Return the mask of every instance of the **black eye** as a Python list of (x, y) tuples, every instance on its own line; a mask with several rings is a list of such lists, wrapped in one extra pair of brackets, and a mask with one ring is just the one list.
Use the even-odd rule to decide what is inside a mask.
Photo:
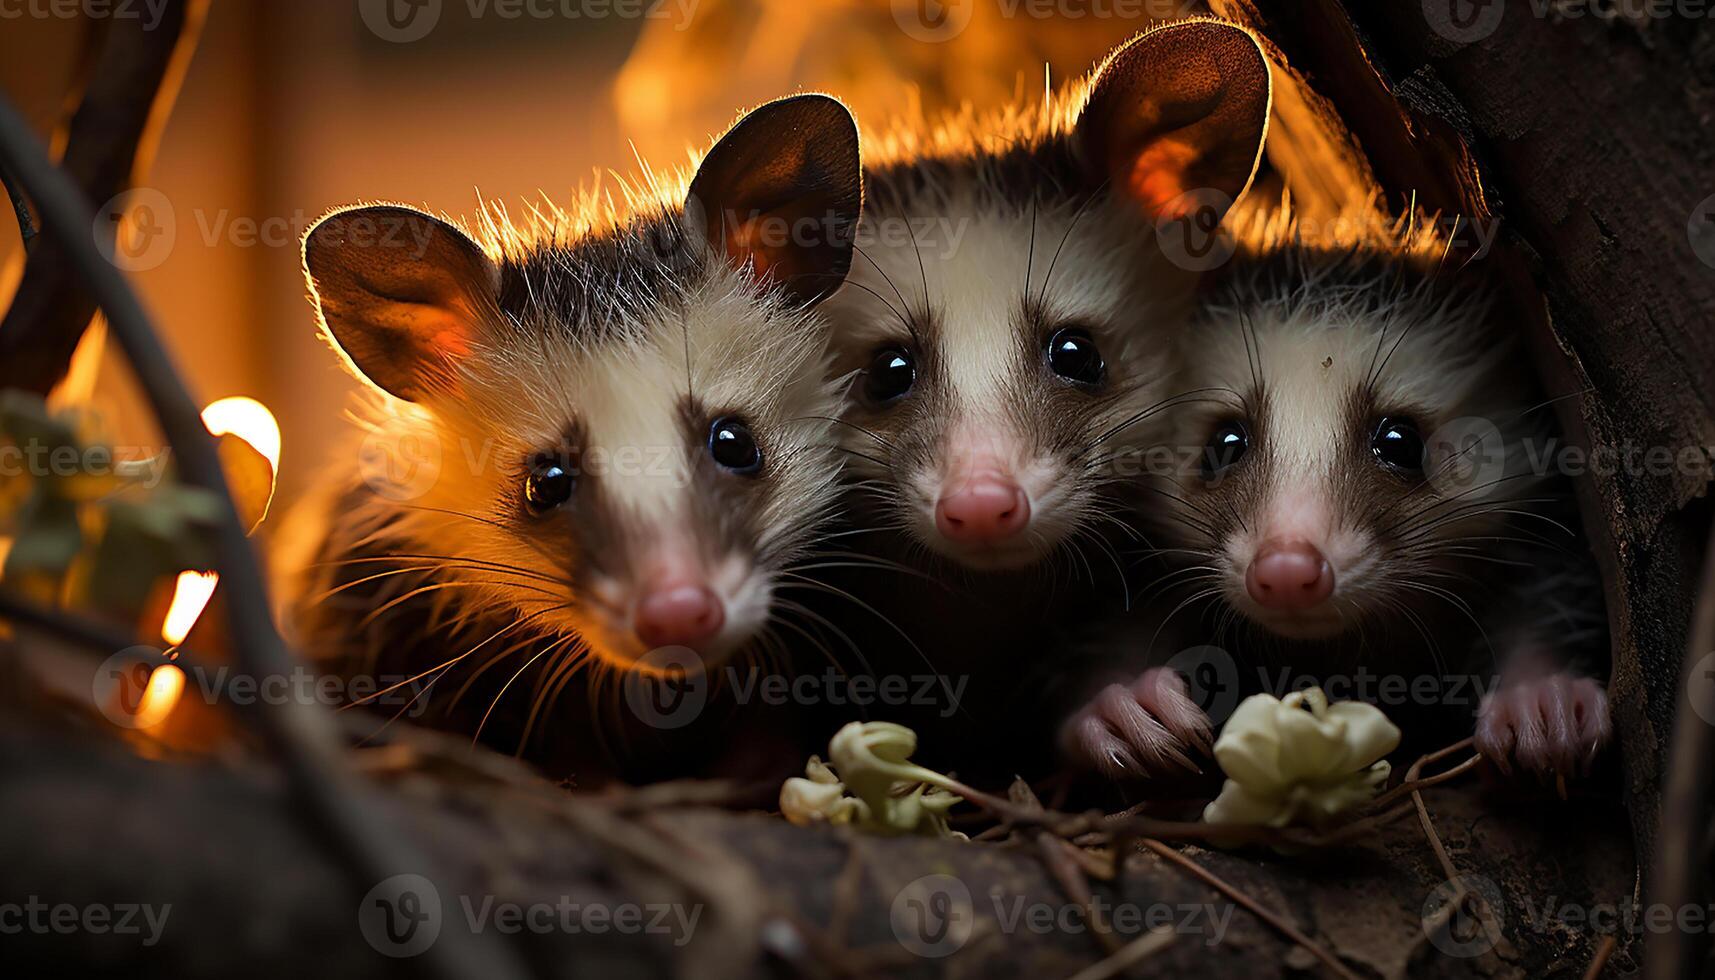
[(1094, 386), (1101, 383), (1105, 375), (1105, 365), (1101, 355), (1088, 333), (1078, 329), (1069, 328), (1058, 331), (1050, 338), (1047, 349), (1049, 367), (1057, 376), (1081, 385)]
[(895, 401), (910, 392), (915, 383), (916, 371), (914, 359), (909, 352), (898, 348), (886, 348), (877, 353), (864, 373), (862, 381), (865, 397), (873, 404), (882, 405)]
[(1415, 422), (1408, 418), (1390, 418), (1382, 418), (1372, 435), (1371, 448), (1377, 459), (1390, 468), (1403, 473), (1422, 473), (1425, 465), (1425, 444)]
[(526, 505), (533, 514), (541, 515), (562, 506), (571, 499), (576, 481), (572, 472), (562, 460), (555, 458), (542, 458), (535, 462), (525, 481), (524, 493)]
[(750, 475), (759, 471), (762, 464), (762, 453), (747, 425), (740, 419), (733, 417), (722, 417), (713, 423), (709, 432), (708, 446), (710, 454), (717, 464), (728, 470), (741, 475)]
[(1229, 421), (1216, 428), (1205, 448), (1202, 468), (1204, 479), (1212, 479), (1239, 461), (1249, 449), (1249, 433), (1241, 422)]

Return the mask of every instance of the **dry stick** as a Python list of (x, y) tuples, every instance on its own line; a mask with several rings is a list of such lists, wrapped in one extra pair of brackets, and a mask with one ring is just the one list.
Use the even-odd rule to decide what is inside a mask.
[(0, 169), (0, 186), (4, 187), (15, 213), (20, 232), (21, 242), (26, 255), (30, 253), (38, 233), (26, 199), (16, 189), (4, 169)]
[[(112, 264), (103, 259), (89, 230), (96, 219), (75, 184), (49, 162), (30, 128), (8, 100), (0, 96), (0, 161), (35, 205), (44, 235), (67, 255), (102, 311), (152, 406), (186, 482), (211, 494), (217, 504), (216, 543), (217, 566), (222, 573), (235, 658), (240, 671), (258, 677), (288, 676), (296, 664), (275, 628), (262, 575), (229, 489), (216, 446), (138, 298)], [(317, 825), (340, 849), (353, 870), (372, 884), (403, 872), (431, 873), (429, 862), (365, 803), (371, 791), (341, 763), (342, 743), (334, 718), (317, 705), (288, 700), (279, 704), (258, 704), (244, 713), (277, 755), (291, 787)], [(425, 953), (424, 968), (446, 980), (475, 976), (520, 977), (527, 975), (513, 951), (488, 936), (451, 930)]]
[(1159, 841), (1145, 838), (1139, 841), (1140, 844), (1214, 888), (1244, 907), (1295, 944), (1306, 950), (1346, 980), (1360, 980), (1357, 974), (1336, 958), (1332, 953), (1274, 912), (1250, 896), (1194, 861)]
[(1603, 938), (1590, 965), (1584, 975), (1584, 980), (1597, 980), (1615, 949), (1617, 945), (1617, 936), (1611, 933)]
[(1040, 831), (1034, 834), (1039, 855), (1044, 865), (1067, 897), (1082, 907), (1093, 933), (1108, 956), (1117, 955), (1124, 946), (1102, 917), (1083, 867), (1067, 852), (1079, 850), (1063, 839)]
[(1109, 957), (1075, 974), (1070, 980), (1106, 980), (1120, 974), (1173, 942), (1175, 934), (1171, 926), (1159, 926), (1132, 941)]
[[(1473, 898), (1484, 904), (1480, 896), (1474, 895), (1466, 886), (1435, 828), (1422, 795), (1422, 790), (1429, 781), (1418, 778), (1425, 765), (1442, 759), (1473, 744), (1475, 739), (1469, 738), (1450, 747), (1421, 757), (1408, 769), (1405, 782), (1400, 788), (1409, 790), (1420, 824), (1440, 866), (1454, 890), (1446, 906), (1449, 916), (1455, 914)], [(1498, 932), (1489, 916), (1478, 915), (1479, 920), (1492, 943), (1500, 940)], [(1480, 756), (1463, 763), (1450, 772), (1466, 771), (1480, 761)]]

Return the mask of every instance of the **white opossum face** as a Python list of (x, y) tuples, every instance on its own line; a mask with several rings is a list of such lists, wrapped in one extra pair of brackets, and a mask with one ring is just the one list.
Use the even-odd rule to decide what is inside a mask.
[[(947, 214), (970, 229), (961, 247), (934, 258), (920, 277), (914, 249), (866, 249), (851, 278), (870, 291), (846, 291), (836, 300), (842, 368), (856, 373), (843, 438), (853, 476), (868, 481), (909, 535), (939, 554), (975, 569), (1021, 568), (1036, 563), (1118, 504), (1104, 493), (1112, 487), (1112, 455), (1153, 442), (1152, 420), (1131, 418), (1166, 396), (1170, 362), (1165, 330), (1188, 315), (1189, 279), (1165, 261), (1154, 245), (1154, 230), (1127, 209), (1094, 207), (1079, 216), (1075, 203), (1055, 203), (1022, 213), (971, 194), (946, 199)], [(913, 311), (904, 320), (893, 309)]]
[(1214, 221), (1251, 181), (1265, 131), (1269, 102), (1268, 67), (1254, 39), (1233, 26), (1199, 21), (1151, 31), (1115, 53), (1094, 77), (1075, 118), (999, 147), (921, 154), (872, 171), (864, 224), (870, 231), (845, 288), (830, 303), (840, 367), (855, 374), (842, 440), (855, 483), (881, 506), (885, 520), (930, 551), (974, 570), (1018, 569), (1035, 565), (1121, 507), (1113, 497), (1117, 458), (1158, 441), (1156, 404), (1170, 394), (1171, 336), (1188, 315), (1197, 273), (1163, 254), (1159, 229), (1182, 220)]
[[(711, 151), (689, 187), (687, 204), (568, 241), (504, 239), (484, 248), (451, 225), (407, 208), (367, 208), (337, 213), (319, 224), (306, 241), (306, 262), (329, 337), (357, 371), (389, 395), (369, 421), (381, 442), (434, 447), (439, 474), (404, 487), (376, 486), (390, 541), (439, 558), (460, 602), (507, 613), (525, 632), (558, 637), (614, 666), (635, 666), (657, 648), (689, 647), (711, 666), (757, 638), (768, 622), (779, 578), (812, 540), (837, 493), (838, 463), (829, 430), (838, 409), (838, 390), (828, 376), (827, 325), (811, 308), (843, 278), (850, 256), (850, 237), (804, 241), (776, 233), (801, 221), (851, 229), (862, 201), (855, 128), (842, 106), (821, 96), (801, 96), (757, 109)], [(407, 233), (384, 237), (370, 233), (392, 225)]]
[(1532, 381), (1509, 360), (1510, 340), (1486, 319), (1486, 305), (1380, 256), (1284, 254), (1235, 274), (1233, 287), (1203, 312), (1187, 336), (1187, 385), (1225, 389), (1224, 403), (1203, 403), (1181, 414), (1180, 443), (1203, 446), (1195, 470), (1181, 473), (1177, 494), (1184, 504), (1173, 534), (1207, 566), (1201, 585), (1249, 620), (1284, 638), (1325, 639), (1451, 601), (1443, 613), (1452, 615), (1471, 579), (1461, 573), (1493, 546), (1540, 481), (1529, 467), (1524, 441), (1540, 425), (1542, 405)]
[(716, 663), (756, 638), (769, 619), (778, 577), (808, 544), (835, 496), (837, 467), (827, 420), (837, 410), (838, 390), (825, 380), (824, 326), (762, 297), (736, 274), (716, 269), (708, 281), (686, 291), (678, 308), (600, 339), (579, 337), (548, 323), (522, 331), (501, 349), (487, 350), (461, 367), (458, 397), (396, 411), (374, 420), (394, 442), (410, 436), (439, 447), (442, 475), (404, 508), (397, 526), (432, 554), (451, 554), (470, 564), (459, 572), (488, 603), (505, 604), (550, 632), (574, 634), (608, 663), (631, 664), (662, 647), (687, 647)]

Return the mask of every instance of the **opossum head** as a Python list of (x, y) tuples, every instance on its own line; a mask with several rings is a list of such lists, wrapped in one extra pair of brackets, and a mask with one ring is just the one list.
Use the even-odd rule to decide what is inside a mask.
[(1200, 447), (1178, 478), (1175, 535), (1200, 568), (1197, 588), (1278, 638), (1324, 640), (1378, 625), (1423, 630), (1423, 616), (1464, 618), (1488, 556), (1557, 531), (1551, 518), (1536, 526), (1519, 516), (1542, 511), (1544, 474), (1532, 463), (1528, 444), (1545, 426), (1547, 409), (1504, 324), (1497, 321), (1480, 285), (1387, 251), (1321, 253), (1289, 246), (1262, 257), (1236, 261), (1216, 295), (1185, 335), (1187, 386), (1221, 390), (1226, 395), (1180, 409), (1178, 441), (1183, 447)]
[[(396, 465), (366, 465), (382, 539), (397, 551), (438, 562), (436, 587), (453, 601), (586, 649), (608, 665), (635, 666), (657, 648), (690, 648), (711, 664), (754, 641), (768, 621), (777, 581), (810, 540), (836, 493), (838, 461), (828, 429), (840, 395), (828, 376), (828, 327), (812, 308), (844, 278), (862, 194), (856, 129), (846, 109), (824, 96), (801, 96), (764, 106), (745, 118), (704, 157), (682, 205), (661, 205), (596, 232), (489, 230), (486, 247), (449, 222), (399, 207), (364, 207), (332, 214), (307, 235), (305, 265), (328, 338), (353, 370), (382, 391), (366, 445)], [(792, 234), (802, 224), (828, 233)]]
[(1033, 567), (1113, 509), (1114, 459), (1154, 442), (1151, 407), (1167, 396), (1172, 333), (1185, 319), (1198, 273), (1178, 242), (1206, 236), (1252, 179), (1268, 121), (1270, 70), (1257, 42), (1238, 26), (1195, 20), (1150, 31), (1115, 52), (1063, 106), (1045, 106), (1040, 120), (979, 140), (943, 131), (870, 174), (870, 195), (851, 279), (831, 304), (840, 366), (855, 376), (841, 435), (853, 479), (909, 541), (969, 569), (998, 570)]

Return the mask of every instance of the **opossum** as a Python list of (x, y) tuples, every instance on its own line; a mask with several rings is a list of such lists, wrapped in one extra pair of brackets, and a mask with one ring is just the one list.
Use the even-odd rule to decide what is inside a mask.
[[(1032, 740), (1016, 717), (1049, 718), (1030, 676), (1052, 667), (1063, 626), (1095, 607), (1125, 604), (1126, 551), (1138, 533), (1127, 471), (1133, 452), (1158, 440), (1163, 408), (1174, 401), (1172, 339), (1190, 314), (1207, 247), (1224, 211), (1246, 192), (1260, 161), (1272, 94), (1269, 65), (1256, 39), (1236, 25), (1201, 18), (1149, 30), (1115, 51), (1085, 80), (1036, 109), (1015, 109), (997, 118), (956, 117), (931, 130), (908, 123), (867, 146), (866, 205), (850, 278), (826, 308), (836, 327), (837, 366), (854, 377), (840, 431), (852, 504), (842, 562), (885, 566), (881, 574), (850, 573), (840, 590), (869, 610), (843, 621), (883, 674), (928, 669), (971, 683), (961, 704), (906, 708), (894, 716), (936, 732), (924, 745), (971, 773), (973, 753), (958, 749), (963, 738), (1005, 767), (996, 733)], [(1033, 741), (1051, 747), (1055, 723), (1049, 719)], [(957, 708), (956, 732), (939, 731), (947, 711)]]
[[(1216, 642), (1276, 677), (1376, 676), (1474, 679), (1472, 684), (1418, 686), (1432, 701), (1404, 717), (1442, 715), (1457, 701), (1467, 734), (1475, 707), (1476, 745), (1496, 765), (1569, 780), (1585, 774), (1612, 730), (1599, 669), (1605, 635), (1599, 576), (1576, 531), (1569, 481), (1553, 470), (1552, 406), (1520, 353), (1519, 342), (1475, 270), (1446, 268), (1433, 234), (1421, 226), (1380, 242), (1318, 247), (1288, 238), (1232, 260), (1183, 338), (1185, 386), (1222, 390), (1225, 396), (1175, 409), (1178, 466), (1171, 477), (1176, 520), (1156, 541), (1178, 565), (1168, 613), (1154, 612), (1154, 640), (1175, 611), (1199, 611), (1217, 633), (1192, 633), (1193, 642)], [(1182, 770), (1209, 745), (1211, 723), (1173, 667), (1157, 667), (1101, 690), (1062, 730), (1071, 759), (1119, 779)]]
[(1260, 158), (1272, 95), (1268, 64), (1256, 40), (1237, 25), (1200, 19), (1155, 28), (1116, 50), (1091, 77), (1061, 100), (977, 126), (950, 122), (926, 139), (896, 132), (878, 152), (893, 159), (868, 169), (868, 202), (850, 281), (829, 304), (841, 367), (856, 374), (842, 433), (852, 479), (876, 506), (876, 521), (897, 526), (915, 547), (971, 571), (1015, 570), (1035, 566), (1113, 512), (1111, 458), (1152, 442), (1157, 405), (1169, 397), (1170, 339), (1187, 316), (1198, 275), (1192, 255), (1221, 215), (1248, 187)]
[[(597, 226), (556, 210), (519, 229), (487, 213), (478, 241), (450, 222), (399, 206), (359, 207), (325, 217), (305, 238), (305, 266), (327, 339), (350, 369), (378, 390), (363, 414), (364, 448), (326, 482), (317, 507), (319, 559), (295, 588), (295, 631), (311, 654), (411, 675), (413, 696), (447, 676), (439, 703), (495, 663), (512, 679), (536, 671), (521, 740), (577, 671), (608, 675), (705, 669), (780, 643), (771, 630), (785, 586), (837, 500), (839, 461), (830, 432), (841, 394), (829, 365), (827, 323), (814, 308), (844, 279), (862, 196), (857, 130), (846, 108), (829, 97), (805, 94), (769, 104), (744, 117), (703, 159), (680, 204), (659, 184)], [(588, 729), (576, 709), (554, 713), (550, 726)]]

